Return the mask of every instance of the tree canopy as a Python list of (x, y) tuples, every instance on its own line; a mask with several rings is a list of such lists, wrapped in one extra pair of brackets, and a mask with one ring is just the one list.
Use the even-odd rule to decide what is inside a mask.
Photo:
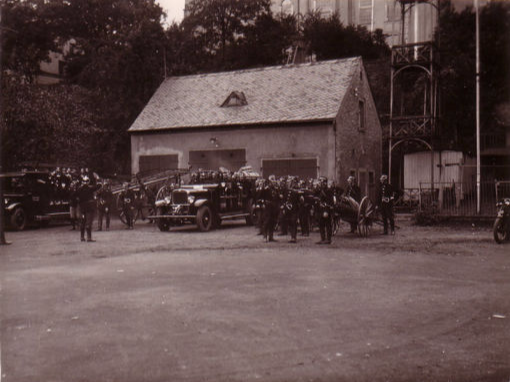
[[(475, 95), (476, 77), (475, 16), (473, 8), (469, 7), (460, 12), (456, 11), (450, 1), (441, 2), (440, 23), (441, 27), (436, 36), (436, 41), (440, 47), (441, 70), (439, 79), (441, 100), (441, 122), (443, 135), (448, 139), (457, 142), (462, 150), (475, 152), (475, 145), (476, 99)], [(489, 3), (480, 9), (480, 43), (481, 71), (480, 75), (481, 93), (481, 115), (482, 127), (486, 132), (493, 127), (493, 110), (502, 102), (510, 100), (510, 2), (499, 1)]]
[[(2, 153), (3, 161), (7, 167), (15, 167), (18, 155), (6, 155), (18, 148), (25, 160), (36, 160), (42, 153), (24, 149), (30, 145), (26, 133), (47, 132), (47, 144), (52, 152), (60, 153), (62, 161), (69, 162), (71, 158), (66, 158), (65, 140), (60, 140), (46, 130), (51, 122), (52, 129), (60, 128), (63, 136), (67, 136), (69, 131), (77, 132), (77, 126), (86, 135), (90, 133), (95, 139), (79, 140), (74, 152), (68, 152), (84, 161), (82, 165), (110, 171), (114, 162), (118, 171), (126, 171), (129, 167), (129, 143), (128, 128), (159, 85), (163, 78), (165, 35), (162, 23), (164, 14), (160, 6), (153, 0), (7, 0), (2, 2), (2, 32), (7, 31), (2, 40), (2, 103)], [(63, 42), (67, 42), (71, 48), (66, 56), (65, 83), (43, 90), (37, 86), (25, 88), (26, 84), (32, 82), (39, 69), (39, 62), (47, 58), (50, 51), (60, 51)], [(33, 118), (42, 107), (53, 109), (53, 113), (61, 116), (60, 120), (65, 120), (72, 111), (70, 104), (76, 104), (94, 115), (91, 124), (79, 123), (79, 119), (67, 120), (72, 125), (62, 125), (45, 116), (46, 111), (38, 118)], [(92, 102), (84, 102), (84, 96), (108, 107), (98, 109)], [(77, 85), (83, 90), (65, 90), (66, 85)], [(53, 102), (45, 103), (40, 100), (42, 94)], [(96, 158), (96, 152), (109, 152), (104, 156)], [(19, 98), (18, 88), (24, 88), (23, 97)], [(61, 90), (67, 97), (55, 96)], [(13, 108), (18, 108), (16, 113), (7, 113)], [(106, 135), (110, 139), (102, 141)], [(13, 96), (7, 99), (6, 94)]]

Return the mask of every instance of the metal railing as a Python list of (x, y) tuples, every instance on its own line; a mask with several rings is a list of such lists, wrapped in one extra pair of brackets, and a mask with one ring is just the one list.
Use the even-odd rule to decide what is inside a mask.
[(431, 188), (431, 183), (420, 183), (419, 189), (404, 189), (402, 195), (396, 204), (396, 209), (401, 211), (406, 210), (410, 212), (423, 211), (429, 211), (434, 214), (442, 216), (461, 217), (473, 217), (477, 216), (488, 217), (493, 217), (496, 213), (496, 202), (503, 198), (510, 197), (510, 181), (498, 181), (494, 182), (480, 182), (480, 214), (477, 213), (477, 191), (476, 182), (435, 182), (433, 191)]
[(480, 182), (480, 213), (477, 212), (477, 191), (476, 182), (438, 182), (434, 183), (434, 190), (431, 189), (431, 183), (420, 183), (419, 198), (418, 202), (419, 210), (427, 210), (431, 211), (435, 214), (445, 216), (467, 217), (482, 216), (495, 216), (496, 212), (496, 201), (504, 197), (510, 197), (510, 181), (503, 182)]
[(419, 201), (420, 195), (419, 197), (420, 188), (406, 188), (408, 189), (403, 189), (401, 194), (399, 198), (395, 201), (395, 207), (396, 211), (401, 212), (411, 212), (416, 211), (419, 207)]

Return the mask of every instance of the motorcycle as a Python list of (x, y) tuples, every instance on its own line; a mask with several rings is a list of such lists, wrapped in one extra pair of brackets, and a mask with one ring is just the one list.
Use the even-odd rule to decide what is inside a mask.
[(497, 209), (497, 216), (493, 226), (493, 232), (496, 243), (500, 244), (504, 242), (510, 240), (510, 198), (506, 198), (496, 203)]

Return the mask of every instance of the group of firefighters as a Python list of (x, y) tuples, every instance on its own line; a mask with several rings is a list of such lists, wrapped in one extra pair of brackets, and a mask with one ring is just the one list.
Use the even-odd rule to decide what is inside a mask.
[[(347, 215), (350, 226), (350, 232), (354, 233), (357, 228), (357, 220), (352, 216), (353, 212), (357, 212), (362, 197), (362, 193), (354, 177), (350, 176), (347, 181), (347, 186), (345, 190), (328, 181), (325, 177), (315, 180), (301, 180), (296, 177), (286, 177), (279, 179), (271, 176), (266, 180), (261, 179), (257, 182), (256, 197), (256, 210), (259, 217), (258, 222), (259, 234), (268, 242), (275, 241), (274, 236), (275, 227), (279, 227), (281, 237), (290, 234), (290, 243), (297, 243), (298, 225), (303, 236), (309, 236), (311, 226), (314, 222), (318, 224), (321, 240), (316, 244), (330, 244), (333, 233), (333, 226), (337, 218)], [(383, 175), (380, 179), (380, 186), (378, 190), (376, 208), (380, 211), (384, 227), (384, 234), (395, 233), (393, 205), (397, 194), (396, 190), (389, 184), (387, 176)]]
[[(290, 243), (297, 243), (298, 226), (303, 236), (309, 236), (311, 227), (314, 223), (318, 225), (321, 239), (317, 244), (330, 244), (333, 233), (333, 226), (338, 218), (356, 210), (363, 196), (354, 176), (347, 178), (347, 186), (345, 190), (330, 182), (325, 178), (303, 180), (292, 176), (279, 178), (271, 176), (267, 179), (257, 179), (252, 192), (257, 216), (258, 234), (263, 236), (266, 241), (270, 242), (274, 241), (275, 229), (279, 227), (279, 235), (284, 236), (290, 234)], [(58, 168), (51, 173), (49, 178), (55, 189), (69, 199), (71, 224), (74, 231), (79, 225), (81, 241), (93, 242), (92, 235), (92, 226), (97, 213), (97, 230), (101, 231), (105, 219), (105, 229), (109, 231), (111, 211), (116, 202), (109, 180), (101, 178), (87, 169), (74, 170)], [(383, 234), (395, 233), (393, 204), (398, 192), (388, 183), (387, 175), (381, 175), (376, 202), (376, 207), (380, 212), (384, 228)], [(136, 211), (140, 206), (140, 196), (150, 192), (139, 178), (138, 183), (141, 192), (135, 192), (129, 183), (125, 182), (118, 196), (118, 207), (123, 216), (128, 229), (133, 229)], [(213, 182), (225, 181), (222, 177), (239, 184), (250, 181), (241, 176), (237, 179), (234, 174), (226, 175), (221, 172), (197, 172), (190, 175), (190, 183), (201, 183), (207, 180)], [(346, 219), (350, 224), (350, 232), (354, 233), (358, 227), (355, 219)]]
[(80, 169), (62, 168), (58, 167), (49, 173), (49, 182), (57, 199), (69, 201), (71, 229), (79, 228), (81, 241), (93, 242), (92, 235), (92, 225), (97, 214), (97, 230), (102, 232), (104, 219), (105, 229), (109, 231), (111, 212), (114, 207), (119, 208), (127, 224), (127, 229), (133, 229), (135, 215), (142, 205), (141, 198), (150, 193), (141, 181), (137, 182), (141, 192), (134, 192), (129, 182), (125, 182), (118, 196), (118, 206), (116, 204), (116, 199), (112, 191), (111, 184), (108, 179), (102, 179), (96, 174), (85, 168)]

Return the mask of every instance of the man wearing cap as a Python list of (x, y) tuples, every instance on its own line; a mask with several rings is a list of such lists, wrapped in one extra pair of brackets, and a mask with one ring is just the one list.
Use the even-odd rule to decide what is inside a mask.
[(321, 239), (317, 244), (331, 244), (332, 232), (332, 218), (333, 208), (335, 203), (334, 199), (334, 195), (332, 189), (328, 185), (328, 181), (326, 177), (322, 177), (320, 183), (316, 196), (318, 201), (317, 203), (319, 214), (319, 227)]
[(392, 236), (395, 234), (394, 213), (394, 201), (396, 193), (392, 185), (388, 181), (387, 175), (382, 175), (380, 179), (380, 185), (378, 190), (377, 199), (377, 206), (381, 213), (383, 224), (384, 230), (383, 234), (388, 235), (388, 219), (390, 226)]
[(113, 203), (113, 196), (110, 185), (108, 180), (104, 180), (103, 184), (96, 194), (97, 198), (98, 220), (98, 231), (102, 231), (102, 226), (103, 218), (104, 216), (106, 225), (105, 227), (107, 232), (109, 230), (110, 222), (110, 216), (111, 210)]
[(91, 178), (87, 175), (82, 176), (82, 183), (77, 192), (77, 196), (81, 217), (80, 231), (81, 235), (81, 241), (85, 241), (85, 230), (87, 233), (87, 242), (93, 242), (91, 231), (95, 213), (96, 205), (94, 197), (94, 193), (100, 186), (91, 184)]
[(122, 211), (126, 219), (127, 229), (134, 229), (134, 209), (135, 195), (133, 190), (129, 188), (130, 184), (126, 181), (124, 184), (124, 189), (119, 196), (120, 201), (121, 205)]
[(278, 191), (276, 187), (276, 180), (274, 176), (270, 176), (267, 187), (263, 190), (262, 197), (265, 202), (264, 217), (264, 239), (270, 242), (274, 242), (274, 231), (278, 216), (279, 210), (279, 195)]

